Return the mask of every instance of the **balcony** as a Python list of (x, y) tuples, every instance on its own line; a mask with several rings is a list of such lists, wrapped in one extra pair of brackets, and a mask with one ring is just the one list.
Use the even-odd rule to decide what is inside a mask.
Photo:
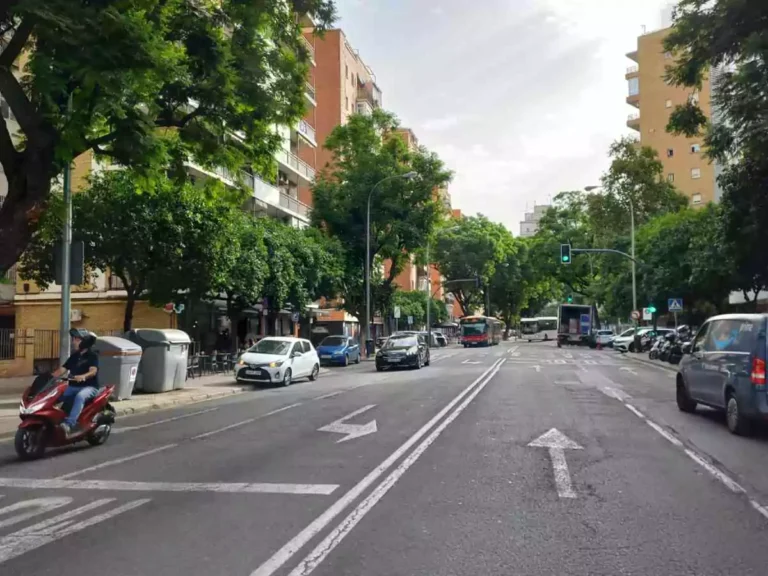
[(626, 103), (635, 107), (635, 108), (639, 108), (640, 102), (640, 97), (639, 92), (634, 94), (629, 94), (626, 99)]
[(640, 131), (640, 113), (633, 113), (628, 115), (627, 122), (628, 127), (635, 130)]
[(278, 217), (288, 215), (308, 223), (311, 208), (297, 199), (290, 196), (282, 191), (276, 186), (268, 183), (259, 177), (255, 175), (254, 180), (253, 198), (260, 204), (262, 208), (269, 216)]
[(311, 61), (313, 65), (316, 65), (315, 56), (315, 49), (311, 43), (310, 43), (302, 34), (301, 39), (303, 42), (306, 49), (308, 50)]
[(304, 137), (307, 142), (314, 147), (317, 147), (316, 134), (316, 130), (303, 119), (299, 121), (297, 126), (297, 130), (300, 135)]
[(381, 92), (374, 82), (371, 81), (365, 82), (358, 86), (357, 95), (357, 101), (367, 101), (373, 108), (377, 108), (381, 106)]
[(305, 89), (304, 94), (307, 99), (313, 106), (317, 106), (316, 95), (316, 88), (306, 81), (305, 85)]
[(625, 78), (628, 79), (639, 76), (639, 67), (636, 65), (633, 66), (629, 66), (626, 70)]
[(281, 192), (280, 194), (279, 205), (284, 208), (307, 219), (308, 219), (311, 211), (311, 208), (297, 199)]
[(280, 149), (275, 155), (275, 157), (279, 163), (310, 183), (315, 180), (315, 169), (307, 164), (292, 153), (284, 149)]
[(373, 109), (370, 103), (366, 100), (358, 100), (356, 104), (356, 112), (361, 115), (371, 116), (373, 112)]

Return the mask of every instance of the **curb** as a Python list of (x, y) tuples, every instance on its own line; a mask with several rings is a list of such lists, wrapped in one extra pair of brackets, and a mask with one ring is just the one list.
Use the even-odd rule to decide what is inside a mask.
[(677, 368), (670, 364), (655, 361), (648, 359), (640, 358), (632, 356), (625, 355), (623, 356), (634, 362), (650, 366), (667, 371), (673, 373), (677, 373)]

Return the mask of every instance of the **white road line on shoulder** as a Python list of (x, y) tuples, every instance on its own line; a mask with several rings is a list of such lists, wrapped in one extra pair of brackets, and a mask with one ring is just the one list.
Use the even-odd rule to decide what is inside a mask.
[(423, 437), (429, 433), (440, 421), (449, 412), (479, 385), (483, 383), (489, 374), (495, 374), (498, 367), (504, 362), (503, 358), (495, 361), (492, 365), (448, 403), (428, 422), (388, 457), (338, 500), (275, 553), (252, 573), (251, 576), (271, 576), (287, 562), (308, 542), (329, 524), (371, 485), (381, 477), (402, 456)]
[(678, 439), (654, 422), (646, 419), (646, 423), (663, 437), (671, 443), (676, 446), (682, 448), (684, 444)]
[(636, 415), (641, 419), (645, 419), (645, 415), (632, 405), (628, 403), (625, 403), (625, 406)]
[(756, 510), (762, 515), (766, 518), (768, 519), (768, 509), (765, 507), (759, 504), (758, 502), (754, 500), (750, 500), (750, 503), (753, 507)]
[(744, 488), (726, 474), (717, 468), (701, 456), (690, 449), (684, 449), (685, 454), (701, 466), (722, 483), (730, 490), (735, 493), (743, 493), (745, 492)]
[(131, 461), (142, 457), (147, 456), (161, 452), (178, 446), (178, 444), (170, 444), (121, 458), (107, 461), (85, 468), (56, 477), (57, 480), (61, 480), (77, 476), (89, 472), (115, 465)]
[(111, 434), (119, 434), (132, 431), (139, 430), (154, 426), (171, 422), (207, 413), (218, 410), (218, 407), (215, 407), (206, 409), (159, 420), (144, 424), (132, 426), (113, 428)]
[(32, 489), (63, 489), (86, 490), (118, 491), (157, 492), (202, 492), (225, 493), (255, 493), (278, 494), (311, 495), (331, 495), (339, 486), (335, 484), (301, 484), (279, 483), (212, 483), (190, 482), (154, 482), (99, 480), (70, 480), (19, 478), (0, 478), (0, 487)]
[(290, 572), (288, 576), (305, 576), (311, 573), (344, 538), (357, 524), (381, 499), (441, 434), (461, 413), (494, 377), (499, 372), (503, 359), (484, 380), (476, 387), (472, 391), (410, 454), (406, 459), (381, 482), (371, 494), (367, 497), (321, 542), (315, 548), (299, 565)]

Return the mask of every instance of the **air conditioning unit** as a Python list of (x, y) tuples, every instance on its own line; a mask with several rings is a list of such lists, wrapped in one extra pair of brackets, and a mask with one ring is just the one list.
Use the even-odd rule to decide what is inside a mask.
[(78, 309), (71, 309), (70, 312), (70, 322), (78, 322), (82, 321), (83, 318), (82, 311)]

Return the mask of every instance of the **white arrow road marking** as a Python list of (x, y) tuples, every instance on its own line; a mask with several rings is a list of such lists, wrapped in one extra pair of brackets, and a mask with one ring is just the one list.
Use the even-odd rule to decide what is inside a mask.
[(466, 360), (461, 363), (463, 364), (470, 364), (474, 365), (476, 364), (480, 364), (481, 362)]
[(636, 376), (637, 376), (637, 373), (632, 368), (628, 367), (620, 367), (620, 370), (628, 372)]
[(539, 447), (548, 448), (552, 464), (557, 491), (560, 498), (576, 498), (576, 494), (573, 490), (569, 471), (565, 457), (564, 450), (569, 449), (582, 450), (582, 446), (573, 441), (554, 427), (527, 445), (530, 447)]
[(363, 425), (349, 424), (344, 422), (375, 407), (377, 405), (369, 405), (363, 407), (340, 419), (335, 421), (328, 425), (317, 429), (320, 431), (343, 434), (347, 435), (336, 442), (339, 443), (343, 442), (377, 432), (377, 424), (375, 419)]

